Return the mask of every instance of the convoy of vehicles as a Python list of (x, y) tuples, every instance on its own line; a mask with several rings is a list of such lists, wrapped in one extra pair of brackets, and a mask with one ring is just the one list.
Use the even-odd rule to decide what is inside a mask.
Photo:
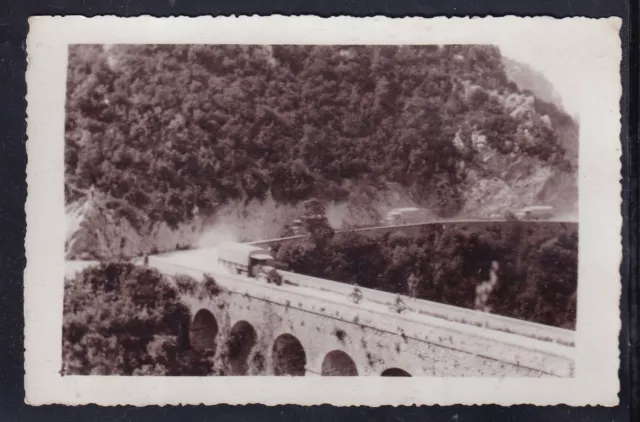
[[(266, 249), (253, 245), (237, 243), (226, 243), (218, 246), (218, 262), (233, 274), (240, 275), (263, 280), (269, 283), (282, 284), (282, 277), (276, 268), (277, 264), (271, 253)], [(391, 226), (423, 223), (429, 221), (429, 213), (424, 209), (413, 207), (392, 209), (382, 221), (383, 225)], [(553, 214), (553, 207), (549, 206), (536, 205), (526, 207), (515, 213), (515, 217), (519, 220), (542, 220), (551, 218)], [(307, 234), (308, 230), (309, 220), (323, 219), (323, 216), (315, 215), (293, 221), (290, 227), (294, 234)]]
[[(396, 226), (436, 222), (437, 220), (429, 211), (423, 208), (413, 207), (404, 207), (390, 210), (382, 220), (377, 223), (353, 226), (354, 225), (344, 225), (341, 231), (349, 231), (357, 229), (370, 228), (378, 226)], [(502, 212), (496, 212), (492, 215), (474, 218), (472, 217), (468, 220), (475, 221), (487, 220), (488, 221), (509, 219), (524, 221), (548, 220), (554, 217), (555, 210), (552, 206), (540, 205), (534, 205), (525, 207), (517, 211), (507, 210), (506, 213)], [(281, 237), (306, 235), (310, 234), (309, 227), (320, 225), (327, 218), (321, 215), (313, 215), (294, 220), (290, 224), (286, 225), (284, 233)]]
[(282, 278), (276, 267), (276, 262), (271, 253), (263, 248), (247, 244), (235, 243), (226, 243), (218, 246), (218, 260), (220, 264), (229, 270), (232, 274), (241, 275), (265, 281), (269, 283), (282, 284)]
[[(249, 244), (231, 242), (218, 245), (218, 263), (234, 275), (240, 275), (275, 284), (279, 286), (283, 284), (283, 277), (276, 267), (283, 268), (274, 258), (271, 252), (265, 248)], [(426, 210), (416, 207), (395, 208), (388, 213), (383, 221), (384, 225), (393, 226), (407, 224), (414, 224), (427, 222), (430, 217)], [(550, 206), (536, 205), (523, 208), (515, 213), (510, 213), (512, 218), (523, 221), (532, 220), (542, 220), (551, 218), (555, 210)], [(319, 215), (312, 215), (294, 221), (290, 227), (297, 234), (306, 229), (309, 221), (325, 221), (326, 217)], [(401, 296), (397, 295), (395, 302), (390, 305), (390, 309), (394, 312), (401, 313), (408, 309)], [(357, 304), (363, 300), (363, 292), (356, 286), (349, 296), (350, 300)], [(148, 266), (150, 261), (148, 255), (143, 256), (143, 265)]]
[[(428, 222), (432, 217), (426, 209), (414, 207), (392, 209), (381, 223), (389, 226), (424, 223)], [(513, 214), (517, 220), (548, 220), (554, 216), (554, 209), (552, 206), (540, 205), (526, 206)], [(497, 214), (488, 218), (489, 220), (498, 219), (502, 219), (503, 215)]]

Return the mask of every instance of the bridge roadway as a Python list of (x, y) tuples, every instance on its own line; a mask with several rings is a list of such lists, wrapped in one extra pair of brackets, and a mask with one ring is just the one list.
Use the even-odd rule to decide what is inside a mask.
[[(220, 350), (234, 333), (243, 340), (239, 355), (232, 358), (232, 374), (355, 375), (379, 375), (391, 370), (414, 375), (457, 376), (572, 376), (574, 364), (573, 332), (527, 322), (426, 301), (404, 298), (408, 309), (399, 314), (390, 307), (397, 295), (362, 288), (363, 300), (356, 305), (349, 296), (354, 288), (346, 284), (285, 272), (284, 277), (289, 283), (277, 286), (253, 279), (226, 274), (216, 263), (216, 252), (213, 248), (177, 252), (149, 257), (149, 265), (168, 275), (188, 275), (199, 281), (208, 273), (227, 292), (213, 299), (187, 295), (183, 298), (194, 316), (191, 325), (192, 345)], [(67, 269), (68, 276), (93, 262), (76, 263), (70, 262)]]
[[(418, 233), (422, 227), (441, 224), (449, 224), (453, 223), (464, 224), (512, 223), (517, 222), (503, 219), (443, 219), (435, 221), (398, 225), (386, 225), (356, 228), (348, 230), (336, 230), (335, 235), (343, 235), (351, 233), (355, 233), (365, 235), (378, 235), (390, 232)], [(276, 244), (289, 244), (298, 242), (308, 238), (308, 235), (297, 235), (285, 237), (259, 240), (246, 242), (258, 246), (270, 246)], [(548, 220), (528, 220), (519, 222), (533, 224), (538, 223), (545, 224), (577, 224), (576, 220), (554, 219)]]

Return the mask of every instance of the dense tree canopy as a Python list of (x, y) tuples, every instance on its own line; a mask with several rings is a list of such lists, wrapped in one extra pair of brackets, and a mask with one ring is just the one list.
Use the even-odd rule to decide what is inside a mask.
[[(211, 353), (192, 350), (189, 345), (189, 329), (190, 315), (185, 305), (180, 302), (178, 291), (163, 275), (153, 269), (137, 267), (132, 264), (112, 262), (87, 269), (74, 278), (67, 280), (65, 285), (63, 331), (63, 374), (72, 375), (206, 375), (215, 373)], [(181, 285), (197, 285), (193, 280), (189, 284), (183, 276)]]
[(276, 249), (278, 259), (287, 264), (292, 271), (304, 274), (386, 291), (473, 309), (478, 284), (489, 279), (489, 271), (494, 260), (499, 264), (498, 282), (490, 298), (490, 305), (494, 312), (511, 317), (567, 328), (574, 328), (577, 284), (578, 232), (575, 224), (539, 223), (524, 223), (515, 221), (507, 223), (481, 223), (434, 225), (425, 226), (419, 234), (413, 236), (398, 232), (376, 237), (353, 233), (336, 236), (328, 242), (307, 241), (302, 244), (291, 244)]
[[(464, 176), (460, 162), (473, 162), (472, 134), (480, 130), (499, 154), (509, 154), (517, 144), (522, 153), (560, 163), (565, 155), (555, 131), (530, 116), (511, 115), (499, 99), (519, 92), (519, 88), (507, 79), (499, 50), (490, 46), (355, 46), (123, 45), (112, 46), (78, 45), (69, 49), (65, 163), (67, 200), (72, 203), (91, 187), (140, 209), (154, 221), (167, 221), (171, 226), (190, 219), (197, 212), (210, 214), (227, 201), (271, 197), (280, 202), (298, 202), (314, 197), (329, 201), (347, 198), (344, 180), (360, 180), (374, 187), (392, 181), (414, 190), (419, 198), (431, 198), (442, 213), (454, 214), (462, 205), (460, 186)], [(553, 105), (537, 102), (555, 123), (568, 118)], [(466, 148), (456, 148), (452, 141), (458, 133)], [(522, 135), (522, 121), (529, 122), (527, 137)]]

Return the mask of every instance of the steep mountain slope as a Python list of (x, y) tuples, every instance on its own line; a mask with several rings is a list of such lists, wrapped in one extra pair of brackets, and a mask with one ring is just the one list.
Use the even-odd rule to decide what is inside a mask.
[(539, 100), (554, 104), (558, 107), (562, 109), (562, 101), (559, 94), (550, 82), (539, 72), (535, 70), (529, 65), (513, 60), (503, 56), (502, 60), (506, 74), (510, 80), (514, 81), (518, 86), (533, 93)]
[[(245, 225), (240, 237), (271, 235), (280, 223), (296, 213), (299, 202), (314, 196), (331, 205), (329, 218), (334, 225), (372, 222), (392, 206), (417, 205), (430, 208), (436, 216), (486, 217), (538, 202), (549, 203), (570, 214), (576, 211), (577, 124), (553, 103), (542, 101), (509, 80), (499, 49), (489, 46), (203, 46), (175, 45), (99, 46), (86, 45), (70, 47), (68, 80), (65, 160), (68, 213), (93, 213), (89, 223), (70, 231), (70, 245), (72, 239), (111, 239), (110, 226), (122, 224), (99, 216), (105, 210), (98, 204), (80, 207), (91, 187), (115, 204), (109, 215), (125, 208), (149, 223), (121, 230), (134, 232), (141, 238), (124, 252), (197, 242), (203, 224), (219, 224), (222, 215), (237, 215), (232, 226)], [(72, 256), (110, 241), (75, 240)], [(162, 227), (169, 240), (159, 240), (151, 227)], [(102, 248), (118, 255), (118, 244)]]
[(173, 250), (189, 246), (193, 243), (194, 234), (202, 231), (204, 227), (202, 219), (194, 218), (188, 223), (182, 224), (174, 228), (169, 227), (166, 222), (152, 220), (139, 210), (120, 200), (108, 199), (99, 194), (73, 202), (66, 207), (67, 223), (67, 235), (65, 248), (67, 259), (115, 259), (134, 256), (162, 251)]

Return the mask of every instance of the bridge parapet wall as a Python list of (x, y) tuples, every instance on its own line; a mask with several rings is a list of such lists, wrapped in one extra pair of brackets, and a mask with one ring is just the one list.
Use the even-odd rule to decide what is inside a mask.
[[(208, 272), (224, 290), (213, 298), (183, 292), (182, 297), (189, 307), (193, 319), (203, 310), (212, 315), (216, 330), (203, 330), (210, 338), (199, 344), (214, 343), (218, 359), (228, 359), (231, 334), (239, 326), (249, 326), (255, 333), (254, 342), (240, 367), (253, 374), (273, 374), (279, 360), (275, 358), (274, 346), (281, 337), (294, 337), (305, 354), (303, 369), (308, 374), (322, 374), (328, 356), (348, 356), (359, 375), (378, 375), (390, 368), (401, 369), (415, 376), (572, 376), (574, 368), (574, 348), (565, 346), (573, 341), (573, 332), (425, 301), (407, 299), (408, 310), (399, 314), (389, 308), (396, 295), (363, 288), (364, 300), (357, 305), (348, 297), (354, 286), (292, 273), (284, 274), (297, 285), (276, 286), (237, 276)], [(167, 275), (185, 274), (199, 280), (204, 278), (204, 270), (172, 264), (169, 258), (150, 257), (149, 264)], [(72, 268), (74, 272), (92, 263), (84, 263), (78, 268)], [(555, 343), (538, 338), (546, 335)], [(527, 329), (538, 334), (528, 336)]]
[[(470, 225), (483, 225), (502, 222), (507, 223), (506, 221), (492, 220), (475, 220), (473, 221), (443, 221), (403, 225), (371, 227), (355, 229), (346, 231), (335, 231), (334, 237), (338, 238), (355, 234), (369, 237), (378, 238), (388, 233), (402, 233), (409, 236), (414, 236), (420, 233), (421, 230), (428, 226), (441, 225), (461, 224)], [(287, 237), (270, 239), (248, 242), (250, 244), (268, 248), (277, 245), (293, 245), (300, 244), (309, 239), (308, 235), (300, 235)], [(543, 224), (566, 225), (577, 225), (577, 222), (569, 221), (526, 221), (519, 223), (526, 224)]]
[[(258, 338), (250, 359), (262, 360), (267, 374), (274, 372), (273, 345), (280, 336), (286, 334), (298, 340), (305, 352), (305, 368), (310, 373), (322, 373), (322, 362), (331, 351), (342, 351), (352, 359), (360, 375), (378, 375), (387, 368), (401, 368), (413, 375), (448, 376), (571, 376), (573, 372), (573, 348), (421, 314), (392, 314), (385, 305), (374, 303), (356, 305), (343, 296), (302, 286), (277, 286), (258, 283), (254, 280), (223, 274), (212, 274), (218, 283), (227, 290), (214, 298), (184, 297), (194, 315), (203, 308), (214, 314), (218, 327), (216, 337), (219, 349), (223, 350), (232, 329), (238, 322), (245, 321), (254, 326)], [(165, 265), (159, 268), (163, 272), (183, 273), (178, 268), (170, 269)]]
[[(524, 336), (550, 342), (571, 346), (575, 346), (575, 335), (574, 331), (507, 317), (415, 298), (403, 297), (407, 314), (412, 312), (440, 318), (446, 320)], [(285, 271), (281, 271), (283, 278), (303, 287), (336, 293), (344, 297), (349, 297), (357, 286), (362, 293), (362, 302), (368, 301), (393, 307), (398, 295), (387, 292), (299, 274)]]

